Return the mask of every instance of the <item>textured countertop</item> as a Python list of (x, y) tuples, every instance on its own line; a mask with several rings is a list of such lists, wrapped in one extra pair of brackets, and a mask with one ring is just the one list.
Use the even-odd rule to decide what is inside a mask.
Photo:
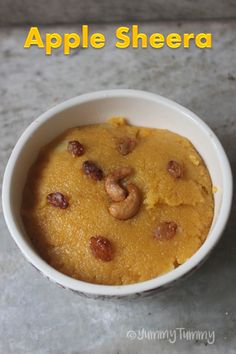
[(56, 24), (89, 23), (93, 22), (98, 23), (106, 23), (126, 21), (135, 22), (143, 21), (172, 20), (186, 20), (227, 19), (232, 19), (236, 17), (236, 8), (234, 0), (198, 0), (194, 1), (182, 0), (178, 1), (172, 0), (118, 0), (120, 1), (112, 0), (79, 0), (58, 0), (54, 1), (42, 0), (35, 2), (31, 0), (1, 0), (0, 5), (0, 25), (40, 24)]
[[(160, 294), (153, 298), (136, 301), (106, 301), (85, 299), (59, 287), (45, 279), (28, 264), (12, 240), (7, 229), (1, 212), (0, 219), (1, 235), (0, 260), (0, 353), (4, 354), (51, 353), (55, 354), (98, 353), (160, 353), (164, 354), (175, 353), (236, 353), (236, 221), (234, 204), (233, 213), (221, 241), (207, 262), (189, 278), (169, 291)], [(98, 50), (89, 49), (76, 51), (69, 57), (64, 56), (61, 50), (49, 57), (45, 57), (42, 51), (36, 49), (24, 50), (23, 45), (27, 30), (23, 28), (0, 28), (0, 141), (1, 179), (8, 158), (17, 139), (30, 122), (50, 107), (66, 99), (89, 91), (112, 88), (131, 88), (151, 91), (173, 99), (194, 111), (215, 131), (223, 144), (230, 159), (234, 173), (236, 170), (235, 144), (236, 132), (236, 115), (235, 110), (236, 88), (236, 43), (235, 39), (236, 22), (210, 22), (206, 21), (190, 23), (151, 23), (142, 25), (141, 29), (147, 32), (213, 32), (213, 49), (203, 50), (192, 47), (188, 49), (132, 49), (120, 50), (114, 48), (113, 35), (116, 25), (90, 27), (103, 32), (110, 38), (105, 48)], [(153, 331), (180, 328), (215, 331), (215, 343), (211, 345), (204, 341), (178, 339), (173, 345), (166, 339), (132, 340), (127, 338), (127, 331), (144, 329)], [(53, 26), (42, 30), (65, 31), (77, 31), (78, 27), (59, 27)]]

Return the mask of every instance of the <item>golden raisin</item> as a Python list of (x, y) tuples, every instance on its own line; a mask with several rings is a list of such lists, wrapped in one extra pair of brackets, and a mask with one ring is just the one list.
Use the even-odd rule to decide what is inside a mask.
[(56, 193), (52, 193), (48, 194), (47, 199), (48, 203), (54, 206), (54, 207), (58, 207), (62, 209), (66, 209), (69, 205), (69, 204), (65, 197), (62, 193), (58, 192), (54, 192)]
[(69, 141), (68, 144), (67, 148), (70, 153), (74, 156), (81, 156), (83, 155), (85, 151), (84, 147), (79, 141), (75, 140), (73, 141)]
[(103, 261), (111, 261), (113, 257), (113, 250), (111, 242), (106, 238), (101, 236), (95, 236), (91, 237), (89, 242), (90, 246), (90, 248), (94, 256), (95, 257)]
[(177, 225), (174, 221), (169, 221), (171, 222), (162, 222), (154, 231), (154, 236), (159, 240), (168, 240), (174, 237), (177, 231), (178, 226)]
[(137, 143), (135, 138), (125, 137), (120, 139), (119, 140), (117, 145), (117, 149), (120, 154), (125, 156), (126, 155), (127, 155), (133, 151)]
[(167, 170), (171, 176), (175, 178), (179, 178), (183, 177), (183, 167), (176, 161), (172, 160), (168, 162), (167, 166)]
[(97, 180), (102, 180), (104, 175), (103, 176), (103, 171), (97, 166), (95, 162), (91, 161), (84, 161), (83, 164), (82, 169), (86, 175), (90, 176), (92, 179)]

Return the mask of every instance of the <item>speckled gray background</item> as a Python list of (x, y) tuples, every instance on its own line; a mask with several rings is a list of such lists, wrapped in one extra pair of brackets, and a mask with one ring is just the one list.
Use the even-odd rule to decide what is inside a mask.
[(173, 0), (101, 0), (42, 0), (38, 1), (26, 0), (0, 0), (0, 24), (31, 24), (35, 25), (42, 24), (65, 24), (93, 22), (98, 23), (121, 21), (145, 21), (170, 20), (223, 19), (231, 19), (236, 17), (236, 9), (235, 0), (181, 0), (177, 1)]
[[(50, 353), (54, 354), (103, 353), (140, 353), (185, 354), (189, 353), (232, 354), (236, 353), (236, 240), (235, 199), (233, 212), (221, 242), (206, 263), (191, 277), (168, 292), (160, 294), (153, 298), (130, 302), (124, 301), (97, 301), (82, 298), (62, 289), (45, 279), (26, 262), (10, 237), (1, 212), (0, 221), (1, 233), (0, 254), (0, 354), (39, 354)], [(26, 127), (40, 114), (57, 103), (82, 93), (100, 89), (117, 88), (130, 88), (148, 90), (171, 98), (191, 109), (204, 119), (216, 133), (222, 142), (230, 159), (234, 172), (236, 172), (235, 141), (236, 135), (236, 68), (235, 64), (236, 52), (236, 21), (216, 22), (211, 21), (178, 23), (170, 22), (142, 24), (142, 30), (149, 32), (191, 32), (205, 31), (213, 33), (214, 43), (212, 49), (202, 50), (196, 48), (171, 50), (166, 48), (160, 50), (150, 49), (132, 49), (120, 50), (114, 48), (114, 24), (104, 26), (98, 25), (92, 28), (106, 33), (108, 38), (106, 47), (101, 50), (88, 49), (76, 51), (70, 57), (65, 57), (60, 50), (50, 57), (47, 57), (38, 49), (23, 50), (23, 43), (27, 32), (26, 28), (0, 29), (0, 167), (1, 179), (8, 158), (17, 139)], [(204, 341), (178, 340), (174, 345), (165, 340), (131, 340), (126, 338), (127, 331), (145, 328), (152, 330), (172, 329), (182, 327), (192, 330), (215, 330), (216, 340), (211, 346)], [(77, 31), (78, 27), (53, 27), (54, 31)]]

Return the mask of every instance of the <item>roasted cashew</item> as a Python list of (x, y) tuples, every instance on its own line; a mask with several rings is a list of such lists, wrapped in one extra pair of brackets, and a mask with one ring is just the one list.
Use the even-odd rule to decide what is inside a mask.
[(142, 199), (141, 193), (137, 186), (133, 184), (129, 184), (127, 187), (128, 195), (125, 199), (119, 202), (112, 203), (109, 208), (109, 211), (112, 216), (117, 219), (122, 220), (126, 220), (131, 218), (135, 215), (136, 215), (140, 207)]
[(105, 180), (105, 190), (112, 200), (117, 202), (121, 201), (125, 199), (127, 195), (127, 190), (120, 185), (119, 186), (119, 182), (123, 179), (129, 176), (132, 172), (132, 168), (130, 167), (120, 167), (122, 168), (116, 170), (108, 175)]

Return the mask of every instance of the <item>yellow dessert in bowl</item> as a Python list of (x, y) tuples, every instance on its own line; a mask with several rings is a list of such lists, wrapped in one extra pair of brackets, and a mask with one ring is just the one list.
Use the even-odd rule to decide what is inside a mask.
[(24, 190), (21, 212), (26, 230), (39, 254), (52, 266), (61, 272), (74, 278), (95, 284), (120, 285), (140, 282), (154, 278), (170, 271), (187, 260), (200, 248), (207, 236), (213, 219), (214, 207), (211, 178), (204, 162), (189, 140), (168, 130), (134, 126), (127, 123), (125, 118), (111, 118), (108, 122), (69, 129), (43, 148), (29, 172)]

